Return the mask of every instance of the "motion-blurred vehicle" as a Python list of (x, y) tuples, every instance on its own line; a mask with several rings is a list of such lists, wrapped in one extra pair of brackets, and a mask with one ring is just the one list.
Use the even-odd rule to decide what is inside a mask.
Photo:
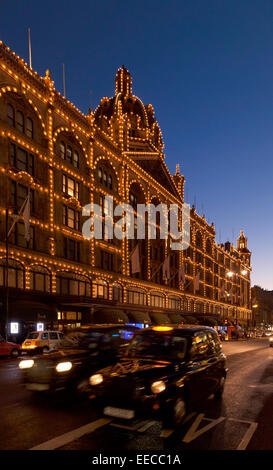
[(128, 346), (122, 359), (115, 364), (97, 371), (89, 378), (90, 388), (90, 398), (97, 397), (104, 415), (125, 419), (133, 419), (139, 416), (145, 416), (156, 413), (165, 425), (174, 427), (182, 424), (189, 411), (194, 409), (201, 400), (213, 393), (216, 397), (220, 397), (223, 392), (227, 373), (225, 356), (222, 352), (222, 347), (217, 333), (213, 328), (189, 325), (178, 328), (163, 326), (148, 328), (137, 333)]
[(223, 331), (225, 330), (218, 329), (217, 332), (220, 340), (223, 341), (227, 340), (228, 338), (227, 332)]
[(47, 331), (40, 331), (30, 332), (25, 340), (22, 344), (22, 350), (28, 353), (46, 353), (52, 350), (56, 350), (62, 346), (64, 336), (63, 332), (46, 330)]
[(88, 389), (88, 381), (90, 374), (100, 368), (115, 363), (121, 353), (122, 347), (127, 346), (129, 341), (137, 330), (139, 329), (133, 326), (117, 325), (91, 325), (93, 326), (83, 327), (73, 330), (64, 337), (63, 348), (44, 355), (40, 355), (24, 360), (19, 363), (19, 367), (23, 372), (23, 381), (27, 389), (40, 392), (65, 390), (82, 394)]
[(269, 337), (269, 346), (272, 347), (273, 347), (273, 335)]
[(0, 356), (9, 356), (13, 358), (17, 358), (21, 352), (21, 345), (11, 342), (5, 341), (5, 340), (1, 335), (0, 338)]

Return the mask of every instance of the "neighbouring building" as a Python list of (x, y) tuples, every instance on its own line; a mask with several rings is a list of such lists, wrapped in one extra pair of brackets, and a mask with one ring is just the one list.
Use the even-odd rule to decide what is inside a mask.
[[(246, 237), (242, 231), (236, 247), (228, 243), (218, 245), (215, 240), (215, 228), (192, 207), (190, 212), (191, 242), (186, 251), (170, 251), (170, 241), (160, 239), (157, 226), (157, 238), (141, 240), (139, 244), (141, 272), (132, 275), (130, 257), (138, 240), (110, 240), (105, 229), (103, 240), (83, 239), (82, 226), (86, 218), (82, 214), (83, 206), (95, 202), (101, 206), (104, 219), (111, 216), (104, 198), (111, 195), (114, 205), (127, 203), (135, 207), (140, 203), (177, 204), (182, 210), (185, 180), (178, 167), (175, 174), (171, 175), (165, 162), (162, 135), (151, 104), (146, 105), (132, 92), (132, 77), (123, 65), (118, 71), (115, 80), (115, 95), (111, 98), (103, 97), (96, 110), (85, 115), (56, 90), (48, 70), (43, 78), (0, 41), (0, 285), (2, 326), (8, 313), (8, 321), (35, 325), (39, 321), (53, 326), (76, 325), (93, 321), (128, 321), (136, 323), (194, 321), (247, 324), (251, 321), (250, 258)], [(19, 212), (28, 194), (30, 198), (30, 240), (26, 240), (23, 216)], [(170, 275), (165, 281), (161, 266), (166, 256), (170, 256)], [(7, 229), (16, 221), (10, 235), (7, 256), (5, 237)], [(179, 272), (183, 266), (185, 282), (180, 283)], [(198, 275), (198, 287), (194, 284)], [(7, 265), (9, 282), (7, 287)]]

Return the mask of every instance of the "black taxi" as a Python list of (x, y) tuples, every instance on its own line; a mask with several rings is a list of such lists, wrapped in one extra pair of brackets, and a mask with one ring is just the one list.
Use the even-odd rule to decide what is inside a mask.
[(188, 325), (180, 328), (174, 328), (166, 326), (159, 326), (142, 330), (135, 334), (125, 351), (121, 360), (107, 367), (97, 371), (89, 377), (90, 391), (90, 398), (98, 398), (103, 410), (103, 414), (123, 419), (133, 419), (139, 416), (154, 413), (158, 414), (165, 424), (175, 426), (182, 424), (187, 414), (203, 399), (212, 394), (221, 398), (224, 388), (227, 371), (226, 366), (226, 358), (222, 351), (222, 347), (217, 333), (213, 328)]
[(96, 370), (116, 362), (120, 356), (123, 347), (126, 347), (132, 338), (134, 333), (140, 329), (132, 326), (109, 324), (93, 324), (74, 329), (65, 335), (62, 348), (57, 351), (53, 351), (42, 355), (35, 355), (30, 358), (21, 360), (19, 366), (23, 373), (23, 382), (28, 390), (39, 392), (66, 390), (81, 393), (88, 391), (88, 380), (90, 375)]

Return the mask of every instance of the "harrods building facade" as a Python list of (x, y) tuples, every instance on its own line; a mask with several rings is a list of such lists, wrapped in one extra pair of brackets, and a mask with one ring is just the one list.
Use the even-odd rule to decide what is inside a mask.
[[(218, 245), (215, 241), (215, 228), (192, 207), (190, 213), (191, 235), (190, 245), (186, 250), (170, 251), (170, 241), (160, 239), (159, 235), (153, 240), (146, 239), (139, 242), (141, 271), (132, 275), (130, 255), (139, 241), (124, 239), (108, 239), (106, 230), (102, 239), (85, 239), (82, 234), (82, 226), (86, 219), (82, 214), (84, 205), (96, 203), (102, 208), (103, 218), (110, 215), (104, 196), (112, 196), (114, 205), (126, 203), (136, 208), (137, 204), (177, 204), (182, 210), (185, 180), (178, 167), (175, 175), (171, 175), (165, 163), (162, 135), (151, 104), (146, 105), (132, 93), (132, 77), (123, 66), (118, 70), (115, 80), (115, 95), (111, 98), (104, 97), (95, 111), (83, 114), (56, 90), (49, 71), (42, 78), (5, 45), (0, 43), (0, 268), (1, 320), (5, 319), (6, 285), (6, 273), (8, 264), (8, 309), (10, 321), (36, 322), (40, 320), (60, 325), (74, 325), (96, 321), (124, 321), (138, 323), (178, 323), (182, 321), (227, 321), (247, 325), (251, 319), (250, 276), (251, 268), (247, 240), (242, 231), (235, 248), (229, 243)], [(30, 195), (30, 240), (26, 241), (22, 216), (18, 217), (8, 241), (8, 260), (6, 253), (6, 209), (9, 209), (8, 230), (28, 194)], [(170, 256), (170, 277), (164, 280), (161, 267), (166, 256)], [(179, 281), (179, 271), (183, 265), (185, 282)], [(194, 288), (194, 280), (198, 273), (199, 278), (198, 289)]]

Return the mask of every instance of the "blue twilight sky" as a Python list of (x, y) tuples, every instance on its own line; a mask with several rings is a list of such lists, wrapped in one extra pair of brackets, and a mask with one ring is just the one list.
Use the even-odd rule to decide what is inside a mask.
[(241, 229), (245, 230), (250, 248), (253, 252), (253, 267), (252, 282), (273, 290), (273, 219), (272, 215), (273, 199), (272, 181), (273, 177), (273, 142), (272, 138), (273, 108), (273, 0), (126, 0), (48, 0), (44, 3), (40, 0), (0, 0), (0, 39), (20, 56), (28, 60), (27, 29), (31, 28), (32, 50), (32, 66), (42, 76), (49, 67), (57, 89), (62, 93), (62, 63), (65, 63), (67, 98), (86, 114), (91, 103), (94, 109), (102, 96), (114, 96), (114, 74), (123, 63), (133, 76), (133, 91), (145, 104), (152, 103), (163, 134), (167, 165), (173, 174), (178, 162), (187, 181), (186, 188), (187, 202), (193, 204), (196, 199), (197, 211), (216, 226), (216, 241), (236, 241)]

